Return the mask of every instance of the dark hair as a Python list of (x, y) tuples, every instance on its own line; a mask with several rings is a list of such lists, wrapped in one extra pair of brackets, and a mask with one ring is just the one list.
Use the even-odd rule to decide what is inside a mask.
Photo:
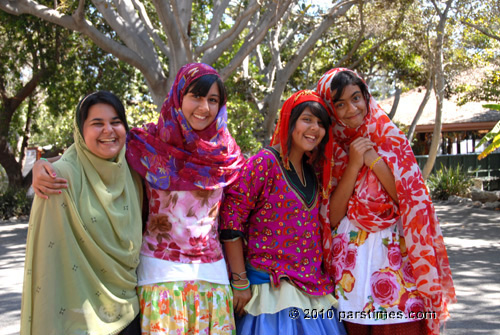
[(293, 108), (290, 115), (288, 135), (287, 145), (288, 156), (291, 150), (292, 142), (292, 137), (291, 135), (295, 128), (296, 122), (305, 109), (309, 108), (312, 114), (318, 118), (319, 118), (325, 129), (325, 135), (320, 143), (317, 148), (319, 155), (315, 155), (312, 164), (317, 164), (323, 155), (325, 146), (329, 139), (329, 134), (328, 130), (331, 124), (331, 120), (327, 111), (319, 102), (313, 101), (308, 101), (301, 103)]
[(83, 125), (88, 116), (89, 110), (92, 106), (100, 103), (107, 104), (113, 107), (116, 112), (118, 117), (123, 123), (127, 133), (128, 133), (129, 129), (128, 124), (126, 118), (125, 109), (122, 103), (118, 97), (112, 93), (107, 91), (98, 91), (88, 95), (82, 99), (79, 103), (77, 107), (76, 117), (77, 125), (83, 137)]
[(345, 87), (349, 85), (357, 85), (360, 89), (363, 96), (368, 110), (369, 106), (370, 96), (367, 85), (364, 82), (364, 81), (351, 71), (341, 71), (334, 76), (331, 82), (330, 88), (332, 92), (336, 91), (334, 96), (332, 98), (333, 103), (337, 102), (340, 99)]
[(204, 97), (206, 97), (210, 89), (214, 82), (216, 82), (218, 86), (219, 90), (220, 97), (219, 108), (226, 102), (226, 91), (225, 86), (221, 79), (217, 75), (213, 74), (208, 74), (200, 77), (193, 81), (184, 91), (184, 96), (188, 93), (192, 93)]

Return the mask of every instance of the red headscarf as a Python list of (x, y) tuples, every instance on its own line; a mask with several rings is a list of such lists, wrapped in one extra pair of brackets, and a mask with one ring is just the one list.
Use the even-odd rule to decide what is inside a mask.
[[(297, 106), (302, 103), (310, 101), (319, 102), (328, 112), (328, 109), (323, 99), (315, 92), (311, 90), (302, 90), (295, 93), (285, 101), (280, 112), (280, 117), (277, 124), (271, 141), (271, 145), (280, 144), (281, 150), (281, 158), (286, 169), (290, 169), (289, 165), (287, 144), (288, 138), (292, 134), (289, 134), (289, 123), (292, 110)], [(331, 128), (326, 129), (329, 133), (329, 140), (325, 147), (324, 157), (326, 157), (325, 161), (321, 162), (322, 170), (322, 194), (324, 198), (327, 198), (331, 189), (331, 184), (330, 184), (333, 159), (333, 150)]]
[(158, 122), (147, 124), (144, 129), (134, 128), (130, 131), (127, 140), (127, 149), (126, 156), (130, 166), (142, 176), (153, 188), (165, 190), (181, 190), (214, 189), (224, 187), (234, 181), (244, 160), (239, 147), (227, 129), (227, 120), (226, 101), (221, 101), (221, 106), (215, 119), (206, 129), (199, 131), (193, 130), (184, 116), (181, 109), (185, 89), (195, 80), (205, 75), (219, 75), (212, 67), (201, 63), (192, 63), (184, 66), (178, 72), (174, 83), (162, 107)]
[[(367, 137), (375, 144), (374, 148), (394, 174), (399, 204), (395, 204), (385, 191), (375, 175), (369, 168), (363, 167), (358, 175), (353, 194), (349, 201), (347, 215), (350, 221), (359, 229), (370, 232), (379, 231), (395, 224), (400, 219), (402, 223), (404, 235), (418, 290), (422, 297), (427, 311), (435, 311), (439, 319), (427, 320), (430, 334), (439, 334), (439, 323), (448, 317), (447, 304), (456, 301), (448, 258), (438, 220), (434, 208), (410, 145), (406, 137), (391, 121), (371, 95), (364, 98), (369, 106), (363, 124), (355, 129), (348, 127), (334, 117), (333, 133), (335, 162), (333, 169), (333, 184), (337, 185), (347, 165), (349, 144), (357, 137)], [(342, 71), (353, 71), (343, 68), (335, 68), (325, 73), (318, 83), (317, 90), (335, 116), (334, 104), (332, 99), (331, 82), (334, 76)], [(327, 236), (325, 249), (330, 250), (331, 241)], [(321, 216), (328, 217), (327, 205)]]

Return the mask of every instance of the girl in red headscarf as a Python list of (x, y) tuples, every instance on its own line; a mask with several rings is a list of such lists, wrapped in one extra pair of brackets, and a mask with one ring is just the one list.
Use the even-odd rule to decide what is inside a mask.
[[(282, 108), (279, 121), (270, 146), (265, 148), (247, 161), (237, 181), (227, 190), (221, 211), (221, 234), (230, 267), (235, 309), (237, 334), (326, 334), (346, 334), (343, 326), (337, 319), (332, 282), (323, 268), (322, 227), (318, 214), (322, 191), (328, 194), (328, 184), (330, 167), (323, 154), (332, 148), (328, 133), (330, 120), (323, 101), (314, 91), (299, 91), (286, 100)], [(326, 165), (323, 183), (319, 182), (314, 169)]]
[(389, 119), (370, 94), (366, 84), (357, 74), (347, 69), (337, 68), (326, 72), (319, 81), (317, 91), (326, 102), (333, 116), (334, 164), (332, 171), (332, 184), (336, 187), (330, 199), (330, 205), (324, 207), (322, 212), (324, 219), (329, 220), (333, 229), (333, 238), (326, 237), (324, 244), (327, 251), (327, 262), (336, 286), (335, 293), (339, 303), (339, 313), (349, 333), (358, 335), (369, 334), (439, 334), (440, 325), (448, 316), (447, 304), (456, 301), (447, 254), (438, 221), (430, 198), (409, 143), (404, 135)]

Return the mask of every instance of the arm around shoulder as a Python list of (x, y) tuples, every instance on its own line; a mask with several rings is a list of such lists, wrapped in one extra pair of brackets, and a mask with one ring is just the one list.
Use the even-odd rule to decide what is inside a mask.
[[(33, 174), (32, 186), (34, 191), (36, 195), (44, 199), (48, 199), (48, 195), (53, 194), (60, 194), (62, 189), (67, 188), (67, 180), (63, 178), (58, 177), (56, 171), (53, 166), (49, 161), (42, 160), (38, 160), (34, 165), (32, 170)], [(58, 160), (56, 158), (53, 162)]]

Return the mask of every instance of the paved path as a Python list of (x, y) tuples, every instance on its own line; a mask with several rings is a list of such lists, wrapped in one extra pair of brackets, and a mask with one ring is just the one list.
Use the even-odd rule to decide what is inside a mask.
[(19, 334), (19, 325), (22, 287), (24, 264), (25, 246), (27, 230), (27, 222), (0, 222), (0, 334), (5, 335), (15, 335)]
[(456, 335), (482, 334), (495, 335), (500, 335), (500, 211), (494, 211), (482, 209), (475, 209), (461, 205), (444, 205), (437, 202), (436, 206), (449, 256), (458, 302), (450, 307), (451, 320), (447, 322), (445, 334)]
[[(453, 335), (464, 335), (477, 334), (500, 335), (500, 211), (493, 211), (472, 208), (461, 205), (452, 205), (445, 203), (435, 203), (448, 250), (456, 291), (459, 302), (451, 307), (451, 318), (448, 322), (444, 334)], [(25, 239), (27, 224), (23, 222), (0, 222), (0, 335), (17, 335), (19, 331), (20, 306), (22, 285)]]

